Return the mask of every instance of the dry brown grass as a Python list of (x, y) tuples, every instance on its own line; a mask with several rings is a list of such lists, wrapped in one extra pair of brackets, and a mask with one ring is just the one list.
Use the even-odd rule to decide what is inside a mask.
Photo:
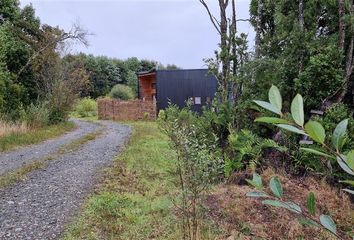
[(30, 130), (26, 123), (11, 123), (5, 122), (0, 120), (0, 137), (1, 137), (12, 134), (20, 134), (28, 132)]
[[(228, 184), (230, 185), (219, 185), (207, 199), (206, 204), (212, 219), (227, 233), (223, 239), (310, 239), (337, 239), (326, 231), (311, 227), (301, 225), (297, 220), (295, 214), (283, 209), (277, 209), (263, 205), (259, 199), (246, 197), (246, 193), (255, 189), (245, 185)], [(332, 216), (343, 239), (351, 239), (349, 235), (354, 233), (354, 207), (347, 194), (340, 193), (325, 183), (312, 178), (301, 179), (289, 178), (282, 175), (276, 174), (271, 170), (267, 170), (263, 172), (262, 177), (265, 185), (268, 184), (271, 177), (277, 175), (283, 184), (285, 199), (298, 203), (305, 208), (307, 194), (311, 191), (315, 194), (317, 205), (317, 215), (324, 213)]]

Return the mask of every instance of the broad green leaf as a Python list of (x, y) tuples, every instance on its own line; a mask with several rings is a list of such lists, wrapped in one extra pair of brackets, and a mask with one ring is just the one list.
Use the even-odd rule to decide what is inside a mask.
[(255, 119), (255, 122), (260, 122), (274, 124), (287, 124), (288, 122), (287, 120), (279, 118), (273, 117), (260, 117)]
[(272, 85), (270, 89), (268, 94), (269, 100), (270, 103), (280, 112), (281, 112), (282, 106), (282, 98), (279, 89), (274, 85)]
[(293, 100), (291, 104), (291, 113), (292, 117), (297, 124), (301, 126), (305, 125), (304, 124), (304, 114), (303, 99), (301, 95), (299, 94), (297, 94)]
[(270, 197), (270, 196), (263, 192), (252, 191), (254, 192), (250, 192), (245, 195), (248, 197), (259, 197), (257, 198), (264, 197)]
[(299, 220), (299, 222), (304, 225), (315, 226), (315, 227), (319, 227), (321, 226), (314, 221), (313, 220), (301, 217), (297, 219)]
[(270, 181), (270, 185), (269, 185), (271, 190), (276, 197), (281, 198), (283, 194), (283, 191), (282, 186), (280, 182), (277, 177), (272, 177)]
[(343, 180), (339, 181), (339, 182), (348, 184), (352, 186), (354, 186), (354, 180)]
[(307, 151), (305, 152), (313, 153), (313, 154), (329, 158), (334, 158), (334, 159), (336, 158), (332, 156), (327, 154), (311, 148), (302, 148), (301, 146), (300, 150)]
[(305, 129), (306, 133), (310, 136), (310, 138), (319, 143), (323, 144), (325, 140), (325, 130), (322, 125), (318, 122), (314, 121), (310, 121), (305, 125)]
[(282, 114), (277, 108), (270, 103), (263, 101), (254, 100), (255, 103), (263, 108), (265, 108), (265, 109), (277, 114), (280, 115)]
[(354, 191), (349, 189), (343, 189), (343, 191), (345, 191), (349, 193), (354, 195)]
[(294, 133), (305, 135), (307, 135), (304, 131), (298, 128), (291, 125), (283, 124), (279, 124), (275, 125), (277, 126), (284, 129)]
[(256, 173), (253, 173), (253, 177), (252, 181), (256, 183), (258, 187), (262, 188), (263, 184), (262, 185), (262, 180), (260, 175)]
[[(337, 161), (340, 166), (343, 170), (349, 174), (354, 176), (354, 171), (350, 168), (349, 167), (346, 162), (346, 157), (345, 155), (341, 155), (341, 159), (340, 157), (337, 157)], [(343, 158), (344, 160), (344, 161), (342, 160)]]
[(347, 165), (353, 170), (354, 170), (354, 150), (353, 150), (349, 152), (346, 157), (347, 158), (346, 161)]
[(336, 127), (333, 133), (332, 138), (332, 143), (334, 147), (338, 151), (340, 151), (344, 144), (345, 140), (345, 135), (347, 130), (348, 120), (349, 119), (344, 119), (346, 120), (341, 121)]
[(323, 226), (328, 230), (333, 233), (336, 234), (336, 225), (330, 216), (326, 215), (320, 215), (320, 221)]
[(316, 207), (315, 196), (313, 192), (310, 192), (307, 197), (306, 208), (307, 206), (308, 211), (311, 215), (315, 215), (316, 211)]
[(277, 207), (284, 208), (290, 211), (297, 213), (301, 213), (302, 211), (300, 207), (296, 204), (292, 202), (284, 202), (276, 200), (272, 200), (268, 199), (262, 201), (263, 204), (272, 206)]

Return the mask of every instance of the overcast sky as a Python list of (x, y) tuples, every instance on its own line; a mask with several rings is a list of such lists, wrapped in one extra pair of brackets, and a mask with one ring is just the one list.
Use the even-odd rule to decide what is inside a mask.
[[(143, 59), (149, 59), (158, 61), (164, 64), (175, 64), (183, 68), (198, 68), (205, 67), (204, 58), (212, 57), (219, 40), (216, 31), (212, 26), (205, 10), (198, 0), (20, 0), (22, 6), (27, 4), (32, 3), (42, 22), (68, 30), (73, 23), (78, 22), (86, 29), (95, 35), (89, 37), (90, 46), (86, 48), (82, 46), (76, 46), (72, 47), (72, 52), (82, 52), (124, 59), (133, 56)], [(237, 12), (238, 18), (249, 18), (249, 0), (237, 0)], [(239, 31), (249, 34), (250, 45), (253, 45), (254, 35), (252, 27), (247, 23), (239, 21), (238, 26)], [(218, 16), (217, 0), (208, 0), (211, 10)]]

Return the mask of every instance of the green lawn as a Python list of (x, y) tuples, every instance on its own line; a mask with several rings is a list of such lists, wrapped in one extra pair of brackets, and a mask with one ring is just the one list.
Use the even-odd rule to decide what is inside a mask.
[(26, 145), (35, 144), (51, 138), (54, 138), (74, 129), (75, 128), (75, 124), (71, 122), (62, 123), (55, 125), (49, 126), (31, 131), (27, 133), (21, 134), (11, 134), (0, 138), (0, 151), (6, 151), (11, 150), (17, 147)]

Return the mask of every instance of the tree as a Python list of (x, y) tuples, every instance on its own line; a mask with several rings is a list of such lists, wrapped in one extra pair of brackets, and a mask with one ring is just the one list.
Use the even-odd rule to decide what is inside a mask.
[(216, 52), (216, 60), (214, 61), (210, 59), (208, 61), (214, 74), (218, 80), (219, 86), (220, 98), (222, 102), (228, 102), (229, 95), (231, 85), (236, 92), (237, 87), (233, 78), (233, 74), (236, 74), (237, 66), (237, 62), (235, 54), (237, 50), (236, 41), (237, 26), (236, 19), (236, 9), (235, 0), (231, 0), (231, 15), (228, 19), (227, 11), (229, 6), (229, 0), (218, 0), (219, 8), (220, 18), (218, 19), (212, 14), (209, 8), (207, 3), (203, 0), (199, 0), (200, 2), (205, 8), (209, 16), (211, 22), (218, 33), (220, 37), (220, 52)]

